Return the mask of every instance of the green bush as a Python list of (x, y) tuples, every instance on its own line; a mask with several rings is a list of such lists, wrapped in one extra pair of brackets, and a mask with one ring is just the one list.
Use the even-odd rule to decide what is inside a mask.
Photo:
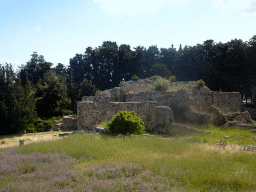
[(123, 88), (125, 89), (121, 88), (120, 91), (120, 99), (123, 103), (124, 102), (126, 101), (127, 93), (128, 93), (127, 89)]
[(68, 109), (63, 109), (62, 112), (62, 116), (71, 115), (73, 114), (73, 111)]
[(151, 80), (157, 80), (163, 77), (156, 75), (153, 76), (148, 79)]
[(26, 133), (36, 133), (36, 131), (37, 133), (36, 128), (32, 127), (30, 127), (26, 129)]
[(172, 82), (175, 82), (176, 80), (176, 76), (172, 76), (168, 79)]
[(205, 86), (205, 82), (201, 79), (196, 82), (196, 87), (199, 89), (204, 86)]
[(119, 85), (119, 87), (126, 85), (125, 84), (124, 80), (123, 82), (122, 80)]
[(140, 134), (145, 132), (145, 128), (144, 123), (142, 119), (136, 115), (135, 111), (130, 112), (124, 111), (120, 111), (120, 112), (113, 116), (112, 121), (108, 122), (107, 125), (107, 130), (114, 134), (120, 134), (124, 135), (133, 134)]
[(138, 76), (134, 74), (131, 78), (132, 78), (132, 80), (138, 81), (139, 79), (139, 77)]
[(26, 131), (29, 133), (42, 132), (46, 132), (50, 129), (52, 128), (53, 124), (53, 123), (52, 119), (47, 120), (43, 120), (38, 117), (39, 118), (34, 119), (33, 123), (30, 126)]
[(55, 116), (51, 118), (52, 122), (54, 120), (58, 120), (64, 118), (61, 116), (56, 116), (55, 118)]
[(154, 84), (154, 89), (156, 90), (165, 91), (169, 89), (170, 87), (170, 81), (167, 80), (160, 77)]

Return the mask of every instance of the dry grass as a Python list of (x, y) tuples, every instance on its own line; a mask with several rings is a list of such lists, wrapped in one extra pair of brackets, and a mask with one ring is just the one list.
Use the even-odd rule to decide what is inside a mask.
[[(61, 132), (60, 131), (57, 131), (53, 132), (44, 132), (32, 133), (28, 133), (24, 134), (16, 135), (0, 136), (0, 149), (3, 148), (14, 147), (19, 146), (19, 140), (24, 140), (26, 145), (27, 144), (37, 142), (48, 141), (57, 140), (63, 138), (58, 136)], [(2, 142), (3, 140), (7, 142), (5, 144), (1, 144), (1, 140)], [(66, 132), (71, 134), (73, 132)], [(55, 135), (57, 136), (54, 136)]]

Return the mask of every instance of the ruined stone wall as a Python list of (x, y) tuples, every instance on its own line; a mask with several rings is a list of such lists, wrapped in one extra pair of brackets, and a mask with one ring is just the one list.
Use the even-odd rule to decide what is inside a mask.
[(174, 91), (166, 91), (168, 92), (162, 91), (158, 91), (148, 90), (148, 91), (136, 93), (128, 93), (126, 98), (126, 102), (130, 102), (147, 101), (155, 101), (159, 100), (164, 97), (172, 97), (174, 93)]
[[(176, 91), (165, 91), (149, 90), (138, 92), (127, 92), (125, 99), (126, 102), (120, 102), (122, 89), (127, 88), (127, 91), (138, 90), (132, 81), (125, 85), (127, 86), (117, 87), (110, 90), (97, 92), (95, 97), (89, 96), (83, 97), (82, 101), (77, 103), (77, 125), (78, 129), (84, 129), (91, 130), (96, 127), (96, 125), (106, 118), (107, 122), (111, 120), (113, 115), (123, 110), (130, 111), (135, 111), (144, 122), (150, 127), (152, 119), (153, 109), (156, 106), (167, 106), (171, 108), (173, 112), (175, 122), (177, 117), (186, 112), (187, 116), (192, 118), (196, 114), (188, 113), (190, 105), (201, 112), (206, 112), (209, 106), (213, 105), (225, 113), (232, 112), (240, 112), (242, 107), (242, 99), (240, 93), (236, 92), (219, 92), (211, 91), (209, 88), (205, 87), (198, 89), (191, 88), (190, 93), (186, 88)], [(138, 81), (137, 84), (146, 90), (146, 83)], [(203, 116), (198, 119), (204, 119), (201, 121), (208, 121), (209, 118)]]
[(224, 113), (235, 112), (239, 112), (241, 111), (242, 103), (242, 98), (239, 92), (215, 92), (214, 90), (213, 95), (213, 105), (221, 109)]
[(209, 106), (213, 105), (213, 97), (212, 99), (213, 95), (212, 92), (201, 92), (195, 95), (194, 93), (190, 93), (190, 103), (192, 107), (192, 109), (196, 109), (198, 111), (202, 111), (206, 112)]
[(62, 131), (72, 131), (77, 130), (77, 117), (76, 117), (72, 115), (67, 115), (69, 116), (63, 116), (63, 124)]
[(79, 130), (80, 129), (92, 130), (97, 126), (95, 125), (99, 123), (103, 120), (106, 119), (106, 123), (113, 119), (111, 117), (120, 111), (135, 111), (140, 118), (145, 122), (145, 126), (148, 126), (152, 120), (152, 116), (154, 108), (159, 103), (155, 101), (151, 102), (112, 102), (106, 103), (108, 102), (86, 101), (82, 101), (77, 103), (78, 120), (77, 125)]
[(238, 112), (243, 111), (242, 108), (243, 108), (242, 104), (242, 100), (241, 96), (239, 92), (221, 92), (211, 91), (209, 92), (200, 92), (196, 94), (192, 93), (190, 95), (191, 106), (197, 108), (195, 109), (205, 111), (207, 110), (209, 106), (213, 105), (218, 108), (223, 112), (225, 113), (234, 112)]
[(182, 89), (178, 91), (159, 91), (153, 90), (144, 92), (136, 93), (128, 93), (127, 96), (126, 101), (130, 102), (149, 101), (158, 101), (158, 105), (161, 106), (169, 106), (175, 113), (184, 111), (189, 110), (190, 100), (189, 96), (189, 92), (185, 89)]

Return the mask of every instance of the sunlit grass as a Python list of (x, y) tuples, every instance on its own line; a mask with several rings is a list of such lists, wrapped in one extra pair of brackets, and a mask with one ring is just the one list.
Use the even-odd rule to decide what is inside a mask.
[[(189, 187), (188, 191), (192, 190), (201, 191), (199, 190), (233, 191), (256, 189), (256, 183), (255, 179), (256, 175), (255, 169), (256, 165), (256, 156), (254, 152), (244, 151), (242, 146), (236, 144), (248, 144), (252, 145), (256, 143), (253, 139), (254, 134), (247, 131), (236, 128), (224, 129), (212, 126), (208, 127), (197, 126), (197, 128), (203, 130), (210, 130), (211, 134), (179, 137), (172, 137), (166, 138), (159, 136), (146, 136), (134, 135), (126, 137), (113, 137), (105, 136), (94, 133), (90, 134), (84, 133), (69, 136), (58, 141), (55, 141), (25, 145), (18, 148), (19, 153), (30, 153), (34, 151), (45, 153), (53, 152), (62, 153), (74, 157), (79, 160), (75, 167), (78, 172), (86, 174), (86, 168), (102, 165), (112, 165), (116, 164), (121, 165), (132, 163), (140, 165), (145, 170), (150, 170), (157, 174), (176, 181), (174, 186), (180, 188), (185, 187)], [(223, 137), (228, 145), (225, 149), (214, 144)]]
[(247, 145), (256, 145), (256, 136), (255, 132), (251, 132), (250, 130), (244, 129), (240, 127), (230, 127), (226, 128), (214, 126), (212, 125), (207, 127), (205, 126), (199, 126), (188, 124), (185, 125), (190, 126), (191, 126), (196, 128), (200, 130), (209, 130), (210, 134), (198, 136), (194, 136), (191, 140), (199, 143), (217, 143), (215, 142), (221, 139), (225, 139), (225, 144)]

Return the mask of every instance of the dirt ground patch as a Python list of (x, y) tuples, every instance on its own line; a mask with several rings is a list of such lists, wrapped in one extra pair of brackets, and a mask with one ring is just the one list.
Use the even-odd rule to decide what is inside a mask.
[[(17, 135), (0, 135), (0, 150), (1, 148), (14, 147), (19, 146), (19, 140), (24, 140), (24, 145), (35, 142), (40, 142), (53, 140), (57, 140), (62, 138), (64, 138), (59, 136), (60, 133), (65, 133), (60, 131), (59, 131), (56, 131), (52, 132), (45, 132), (33, 133), (29, 133)], [(2, 141), (4, 141), (7, 143), (2, 144)], [(72, 132), (72, 131), (70, 132), (64, 132), (71, 134)]]

